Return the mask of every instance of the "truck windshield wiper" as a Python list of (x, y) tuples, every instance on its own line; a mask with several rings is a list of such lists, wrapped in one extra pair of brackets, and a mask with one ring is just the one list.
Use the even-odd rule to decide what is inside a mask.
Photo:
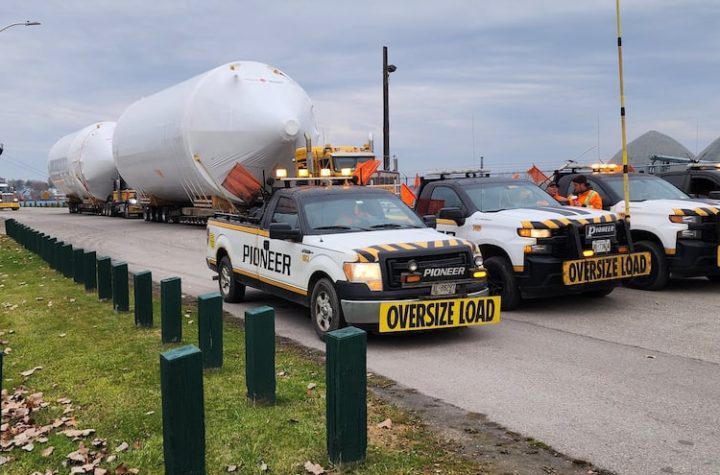
[(313, 230), (349, 230), (353, 229), (364, 230), (363, 228), (357, 227), (353, 227), (341, 225), (330, 225), (326, 226), (314, 227)]
[(379, 224), (371, 226), (370, 225), (370, 229), (395, 229), (404, 227), (406, 225), (403, 225), (395, 223), (382, 223), (384, 224)]

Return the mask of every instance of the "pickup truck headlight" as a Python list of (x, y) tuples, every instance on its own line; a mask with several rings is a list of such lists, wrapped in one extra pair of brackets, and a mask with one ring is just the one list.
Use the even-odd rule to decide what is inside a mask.
[(549, 229), (540, 229), (522, 228), (518, 228), (517, 232), (519, 236), (523, 237), (532, 238), (547, 238), (551, 237), (552, 231)]
[(670, 215), (669, 220), (674, 223), (681, 224), (701, 224), (701, 216), (692, 216), (674, 215)]
[(343, 266), (344, 272), (349, 282), (361, 283), (365, 283), (371, 291), (382, 291), (382, 279), (380, 265), (379, 263), (368, 263), (346, 262)]

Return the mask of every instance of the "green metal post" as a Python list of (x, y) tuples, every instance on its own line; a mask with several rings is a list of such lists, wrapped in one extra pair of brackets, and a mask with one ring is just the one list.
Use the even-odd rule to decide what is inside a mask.
[(118, 312), (125, 312), (129, 311), (129, 286), (128, 265), (124, 262), (112, 262), (112, 295), (113, 309)]
[(84, 273), (85, 291), (92, 291), (96, 289), (97, 285), (97, 276), (96, 261), (97, 257), (95, 251), (86, 251), (83, 258), (84, 260)]
[(162, 343), (180, 342), (182, 338), (182, 319), (181, 280), (178, 276), (161, 280), (161, 323)]
[(97, 257), (97, 280), (98, 298), (101, 300), (106, 300), (111, 299), (113, 295), (112, 288), (112, 278), (111, 257)]
[(57, 238), (53, 237), (48, 240), (47, 260), (49, 265), (51, 269), (56, 269), (56, 261), (55, 257), (57, 242)]
[(74, 274), (73, 267), (73, 246), (70, 244), (65, 244), (63, 247), (63, 264), (62, 271), (64, 276), (68, 278), (72, 278)]
[(365, 331), (352, 327), (348, 327), (326, 334), (326, 381), (327, 389), (326, 400), (327, 448), (330, 461), (338, 464), (365, 460), (367, 445), (367, 389), (366, 358), (367, 340)]
[(152, 290), (152, 279), (150, 271), (143, 271), (134, 274), (133, 278), (134, 286), (134, 307), (135, 325), (148, 328), (153, 326), (153, 313)]
[(80, 248), (73, 249), (73, 278), (74, 282), (80, 284), (84, 283), (84, 249)]
[(164, 352), (160, 356), (160, 369), (162, 401), (163, 439), (165, 473), (169, 475), (202, 475), (206, 474), (205, 459), (205, 436), (202, 356), (199, 349), (191, 345)]
[(62, 248), (65, 242), (58, 240), (55, 242), (54, 247), (53, 255), (54, 261), (54, 269), (58, 272), (62, 273)]
[(218, 291), (198, 296), (198, 328), (199, 344), (203, 359), (203, 368), (218, 368), (222, 367), (223, 359), (223, 346), (222, 297)]
[(274, 405), (276, 398), (275, 346), (275, 334), (274, 309), (268, 306), (262, 306), (245, 312), (246, 375), (247, 395), (249, 399)]

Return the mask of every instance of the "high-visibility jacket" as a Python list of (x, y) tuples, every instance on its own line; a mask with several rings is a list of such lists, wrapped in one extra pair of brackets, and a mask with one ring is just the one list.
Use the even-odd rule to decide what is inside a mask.
[(592, 190), (588, 190), (579, 195), (576, 199), (571, 200), (570, 204), (571, 206), (590, 207), (588, 208), (602, 209), (602, 199), (596, 191)]

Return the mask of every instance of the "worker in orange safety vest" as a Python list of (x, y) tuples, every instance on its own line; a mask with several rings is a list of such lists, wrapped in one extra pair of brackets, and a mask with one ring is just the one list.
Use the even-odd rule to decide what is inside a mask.
[(585, 207), (597, 209), (602, 209), (602, 199), (599, 193), (592, 189), (585, 175), (577, 175), (571, 180), (574, 188), (574, 196), (569, 196), (569, 205), (574, 206)]

